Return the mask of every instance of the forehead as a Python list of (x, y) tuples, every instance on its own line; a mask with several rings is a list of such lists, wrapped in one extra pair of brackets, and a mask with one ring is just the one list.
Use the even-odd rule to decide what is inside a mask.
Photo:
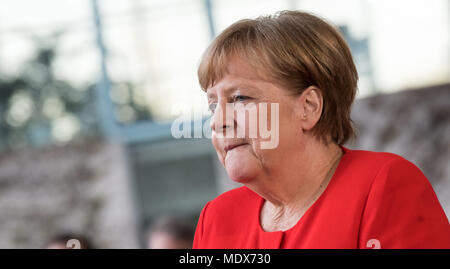
[(261, 76), (263, 76), (262, 72), (250, 64), (249, 60), (246, 59), (242, 57), (236, 56), (231, 56), (227, 64), (227, 69), (226, 67), (227, 74), (244, 78), (251, 80), (262, 79), (263, 77)]
[(248, 89), (257, 88), (263, 84), (271, 83), (265, 74), (257, 68), (256, 68), (243, 59), (239, 57), (232, 57), (228, 62), (226, 67), (226, 71), (223, 77), (222, 77), (213, 85), (206, 90), (209, 96), (214, 95), (216, 91), (221, 90), (228, 90), (233, 89), (244, 88)]

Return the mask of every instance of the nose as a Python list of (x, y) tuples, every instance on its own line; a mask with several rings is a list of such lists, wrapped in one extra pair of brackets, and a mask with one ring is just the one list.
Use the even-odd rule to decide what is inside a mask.
[(234, 130), (235, 124), (235, 114), (234, 107), (232, 103), (218, 103), (216, 108), (211, 118), (210, 125), (213, 132), (218, 134), (225, 135), (227, 131), (229, 131)]

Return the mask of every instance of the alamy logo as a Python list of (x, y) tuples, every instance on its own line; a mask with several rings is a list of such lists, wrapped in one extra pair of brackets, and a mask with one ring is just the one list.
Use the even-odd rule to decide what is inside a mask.
[[(261, 149), (273, 149), (277, 147), (279, 142), (279, 103), (263, 103), (253, 104), (255, 103), (245, 104), (227, 103), (223, 109), (220, 105), (213, 111), (213, 115), (205, 122), (197, 121), (192, 124), (192, 118), (203, 118), (204, 115), (198, 111), (193, 111), (185, 110), (172, 122), (171, 129), (172, 136), (177, 139), (182, 138), (211, 138), (213, 132), (219, 138), (248, 138), (253, 139), (257, 138), (261, 139), (260, 145)], [(233, 123), (238, 122), (237, 126)], [(211, 124), (213, 128), (211, 131)]]

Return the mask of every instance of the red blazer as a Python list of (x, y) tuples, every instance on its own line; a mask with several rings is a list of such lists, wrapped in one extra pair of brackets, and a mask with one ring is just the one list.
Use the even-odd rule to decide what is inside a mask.
[(450, 248), (450, 228), (448, 220), (428, 180), (414, 164), (395, 154), (353, 150), (342, 147), (344, 154), (330, 182), (324, 192), (305, 213), (295, 226), (286, 231), (266, 232), (260, 227), (259, 216), (264, 199), (246, 187), (242, 187), (226, 192), (206, 204), (201, 213), (196, 230), (193, 248), (349, 248)]

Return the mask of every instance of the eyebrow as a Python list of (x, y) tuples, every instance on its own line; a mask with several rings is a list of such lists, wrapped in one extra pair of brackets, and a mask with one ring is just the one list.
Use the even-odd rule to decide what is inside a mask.
[[(239, 83), (241, 84), (233, 85), (224, 89), (225, 93), (227, 94), (230, 92), (238, 90), (244, 88), (251, 90), (255, 90), (256, 88), (245, 83)], [(217, 96), (216, 93), (213, 93), (206, 91), (207, 92), (207, 96), (208, 100), (212, 98)]]
[(208, 100), (216, 96), (216, 94), (215, 93), (207, 92), (207, 96)]

